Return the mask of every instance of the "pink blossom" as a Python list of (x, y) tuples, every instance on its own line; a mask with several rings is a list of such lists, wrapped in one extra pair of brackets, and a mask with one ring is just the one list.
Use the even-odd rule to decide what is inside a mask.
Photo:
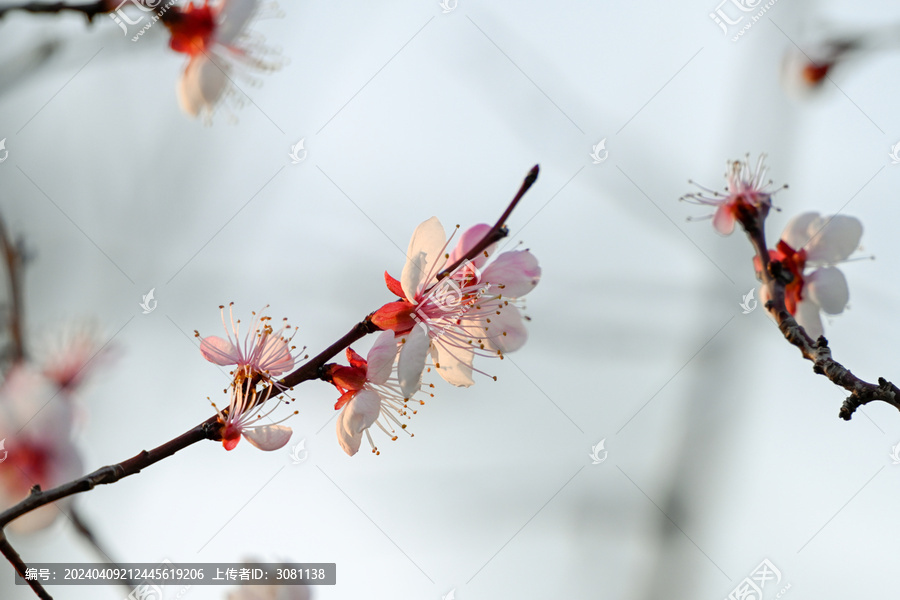
[[(844, 274), (833, 265), (845, 261), (859, 246), (862, 233), (862, 226), (859, 220), (853, 217), (841, 215), (822, 217), (817, 212), (807, 212), (794, 217), (787, 225), (775, 250), (770, 250), (770, 260), (781, 262), (794, 278), (785, 287), (785, 303), (788, 311), (814, 340), (824, 333), (820, 312), (832, 315), (842, 313), (849, 300), (849, 290)], [(760, 301), (764, 305), (771, 297), (768, 285), (760, 288)]]
[(394, 425), (405, 431), (408, 426), (400, 420), (417, 412), (409, 407), (409, 396), (402, 393), (394, 372), (394, 364), (398, 349), (393, 331), (384, 331), (378, 337), (365, 359), (348, 347), (347, 355), (350, 366), (332, 365), (327, 374), (341, 395), (335, 406), (335, 410), (341, 410), (337, 420), (336, 428), (339, 444), (350, 457), (358, 452), (364, 433), (374, 453), (379, 454), (368, 430), (374, 423), (394, 441), (398, 437)]
[[(234, 449), (242, 436), (255, 446), (264, 450), (274, 450), (282, 447), (290, 440), (291, 428), (277, 424), (283, 422), (257, 424), (259, 420), (270, 415), (279, 403), (264, 413), (261, 409), (270, 396), (272, 387), (284, 391), (274, 378), (292, 369), (295, 361), (290, 344), (291, 338), (283, 336), (292, 327), (285, 322), (277, 332), (270, 324), (271, 318), (255, 312), (242, 340), (240, 331), (241, 321), (233, 318), (232, 303), (229, 307), (230, 330), (224, 316), (224, 306), (220, 306), (227, 339), (212, 335), (201, 340), (200, 351), (207, 360), (221, 366), (234, 365), (230, 402), (227, 411), (216, 409), (222, 428), (223, 445), (228, 450)], [(264, 397), (258, 395), (256, 384), (267, 385)]]
[(453, 251), (446, 253), (448, 243), (442, 226), (435, 216), (416, 227), (407, 251), (407, 260), (399, 281), (385, 273), (388, 289), (399, 297), (399, 301), (386, 304), (373, 315), (372, 321), (382, 329), (390, 329), (403, 338), (398, 363), (398, 375), (403, 393), (407, 395), (417, 388), (429, 353), (439, 375), (454, 386), (473, 385), (472, 372), (480, 370), (472, 366), (475, 355), (500, 357), (521, 347), (527, 338), (518, 299), (530, 292), (539, 283), (541, 271), (536, 258), (527, 250), (504, 252), (488, 263), (494, 247), (490, 247), (474, 259), (463, 263), (445, 278), (438, 280), (438, 274), (464, 256), (491, 230), (487, 224), (477, 225), (464, 232)]
[(761, 210), (767, 211), (771, 204), (771, 193), (768, 189), (772, 181), (763, 182), (767, 170), (764, 165), (765, 155), (760, 155), (755, 170), (751, 172), (749, 158), (744, 161), (730, 161), (727, 176), (726, 194), (698, 185), (700, 192), (688, 194), (680, 198), (697, 204), (715, 206), (716, 210), (711, 216), (715, 230), (724, 235), (730, 235), (734, 229), (735, 222), (743, 218), (751, 217)]

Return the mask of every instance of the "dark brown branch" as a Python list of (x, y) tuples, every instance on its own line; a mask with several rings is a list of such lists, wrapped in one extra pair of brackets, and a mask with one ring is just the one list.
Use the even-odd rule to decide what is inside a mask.
[(150, 451), (142, 451), (137, 455), (120, 463), (102, 467), (89, 474), (46, 491), (42, 491), (38, 485), (33, 487), (29, 496), (18, 504), (0, 513), (0, 530), (6, 527), (9, 523), (27, 513), (40, 507), (72, 495), (90, 490), (99, 485), (110, 484), (137, 473), (143, 469), (197, 442), (207, 439), (216, 439), (221, 434), (216, 415), (185, 433)]
[(456, 270), (459, 266), (477, 256), (491, 245), (506, 237), (508, 233), (505, 223), (523, 196), (536, 181), (539, 173), (539, 165), (535, 165), (530, 171), (524, 180), (519, 190), (505, 211), (484, 238), (462, 257), (436, 275), (438, 280), (444, 279)]
[(98, 0), (100, 1), (77, 4), (71, 4), (64, 2), (47, 3), (35, 2), (30, 2), (18, 5), (4, 6), (0, 8), (0, 19), (7, 13), (15, 10), (37, 14), (56, 14), (65, 11), (83, 13), (90, 23), (96, 15), (111, 12), (114, 7), (108, 2), (104, 0)]
[(789, 313), (785, 303), (785, 286), (789, 281), (790, 274), (781, 268), (780, 262), (770, 260), (764, 232), (765, 213), (754, 216), (742, 215), (739, 220), (756, 252), (761, 268), (757, 274), (764, 286), (768, 286), (770, 297), (765, 307), (774, 318), (784, 337), (801, 351), (803, 357), (812, 362), (814, 372), (823, 376), (851, 393), (840, 408), (839, 417), (849, 421), (857, 407), (876, 400), (885, 402), (900, 410), (900, 388), (881, 377), (877, 385), (860, 379), (833, 358), (826, 339), (823, 335), (814, 341)]
[[(24, 578), (27, 566), (16, 551), (9, 542), (2, 530), (0, 530), (0, 552), (14, 567), (18, 575)], [(37, 580), (26, 580), (37, 596), (43, 600), (53, 600), (52, 597)]]

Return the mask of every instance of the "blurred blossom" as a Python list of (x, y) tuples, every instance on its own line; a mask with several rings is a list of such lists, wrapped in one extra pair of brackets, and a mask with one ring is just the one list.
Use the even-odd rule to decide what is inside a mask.
[(170, 9), (164, 22), (171, 32), (170, 46), (173, 50), (189, 55), (189, 60), (178, 86), (178, 96), (181, 107), (189, 116), (200, 116), (208, 123), (222, 101), (228, 99), (239, 105), (240, 101), (232, 80), (239, 77), (252, 85), (259, 84), (252, 72), (267, 72), (279, 69), (283, 65), (277, 51), (263, 44), (259, 35), (251, 33), (250, 26), (254, 21), (265, 16), (281, 16), (275, 3), (261, 5), (259, 0), (223, 0), (211, 3), (205, 0), (202, 5), (191, 4)]
[[(815, 212), (807, 212), (794, 217), (787, 225), (775, 250), (769, 251), (771, 261), (779, 261), (792, 275), (792, 281), (785, 286), (785, 303), (788, 311), (814, 340), (824, 333), (820, 313), (841, 314), (849, 300), (848, 285), (842, 272), (833, 265), (847, 260), (859, 246), (862, 233), (862, 225), (858, 219), (843, 215), (824, 217)], [(760, 302), (764, 305), (771, 297), (768, 285), (760, 288)], [(758, 271), (760, 262), (755, 260)]]
[[(5, 440), (6, 459), (0, 464), (0, 510), (22, 501), (34, 485), (40, 485), (42, 489), (49, 489), (73, 479), (83, 474), (82, 462), (73, 441), (73, 407), (67, 396), (68, 390), (62, 389), (36, 369), (20, 361), (10, 369), (0, 387), (0, 439)], [(70, 502), (68, 498), (32, 511), (9, 524), (11, 531), (30, 532), (49, 526), (61, 513), (61, 509)]]
[(772, 182), (764, 180), (767, 170), (764, 164), (765, 154), (759, 156), (754, 170), (751, 171), (749, 159), (742, 161), (730, 161), (726, 177), (727, 184), (724, 193), (694, 183), (701, 191), (685, 195), (680, 199), (692, 203), (717, 207), (713, 214), (703, 218), (712, 218), (714, 228), (723, 235), (729, 235), (734, 231), (735, 222), (745, 218), (755, 218), (761, 211), (764, 215), (771, 206), (771, 193), (768, 189)]

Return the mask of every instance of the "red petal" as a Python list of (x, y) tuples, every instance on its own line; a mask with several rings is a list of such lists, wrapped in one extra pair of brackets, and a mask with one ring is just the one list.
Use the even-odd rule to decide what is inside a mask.
[(353, 390), (355, 391), (350, 391), (343, 394), (335, 404), (335, 411), (340, 409), (351, 400), (353, 399), (357, 392), (357, 390)]
[(347, 348), (346, 353), (348, 360), (352, 367), (360, 368), (365, 370), (367, 366), (367, 361), (361, 356), (357, 353), (351, 348)]
[(398, 333), (404, 333), (412, 329), (415, 325), (417, 321), (413, 316), (414, 305), (406, 301), (399, 301), (385, 304), (372, 315), (371, 320), (376, 326), (383, 330), (392, 330)]
[(406, 298), (405, 293), (402, 288), (400, 281), (396, 279), (389, 275), (386, 270), (384, 274), (387, 287), (391, 292), (400, 298)]
[(347, 390), (354, 392), (362, 389), (366, 381), (366, 370), (363, 368), (339, 366), (332, 370), (331, 375), (332, 383), (340, 389)]

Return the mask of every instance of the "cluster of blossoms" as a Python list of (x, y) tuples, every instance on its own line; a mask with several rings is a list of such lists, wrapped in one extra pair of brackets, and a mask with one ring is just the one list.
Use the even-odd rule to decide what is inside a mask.
[(229, 100), (235, 104), (240, 104), (240, 98), (232, 83), (236, 75), (252, 84), (258, 83), (249, 73), (277, 70), (283, 65), (277, 51), (264, 45), (258, 35), (250, 33), (250, 25), (266, 12), (277, 15), (277, 6), (273, 4), (261, 5), (259, 0), (221, 0), (212, 4), (207, 0), (200, 6), (191, 3), (184, 7), (174, 7), (167, 11), (163, 21), (171, 32), (170, 47), (177, 52), (187, 54), (190, 58), (178, 86), (178, 97), (182, 109), (191, 116), (200, 116), (207, 122), (223, 100)]
[[(83, 466), (75, 440), (80, 411), (75, 397), (92, 367), (100, 361), (105, 353), (94, 336), (82, 331), (74, 333), (40, 363), (19, 360), (12, 364), (0, 385), (0, 506), (9, 506), (25, 498), (33, 486), (38, 485), (43, 489), (55, 487), (82, 474)], [(56, 505), (39, 508), (12, 522), (8, 527), (17, 532), (30, 532), (49, 526), (61, 513), (71, 499), (63, 499)]]
[[(398, 280), (385, 273), (388, 289), (400, 299), (386, 304), (370, 316), (370, 321), (381, 330), (365, 359), (351, 348), (345, 350), (349, 365), (329, 364), (322, 368), (321, 378), (331, 382), (341, 394), (334, 408), (340, 410), (335, 427), (339, 444), (349, 456), (357, 453), (364, 435), (375, 453), (379, 453), (369, 431), (374, 424), (393, 440), (408, 427), (406, 422), (424, 402), (415, 395), (434, 386), (422, 382), (423, 374), (432, 368), (452, 385), (468, 387), (474, 383), (473, 372), (485, 373), (473, 365), (475, 356), (500, 357), (521, 347), (528, 337), (520, 310), (521, 298), (531, 291), (540, 279), (540, 268), (534, 256), (527, 250), (504, 251), (490, 262), (496, 243), (468, 261), (492, 228), (479, 224), (465, 231), (452, 251), (447, 252), (449, 242), (437, 217), (418, 225), (409, 244), (407, 261)], [(264, 408), (271, 390), (284, 391), (274, 378), (294, 368), (291, 340), (284, 335), (288, 325), (275, 332), (266, 317), (256, 315), (241, 343), (240, 321), (227, 323), (222, 306), (223, 322), (228, 338), (204, 337), (199, 348), (206, 359), (221, 366), (234, 365), (229, 409), (218, 412), (224, 447), (231, 450), (242, 436), (260, 449), (273, 450), (286, 445), (292, 431), (279, 423), (261, 423), (275, 408)], [(266, 396), (258, 394), (257, 385), (265, 385)]]
[[(785, 308), (814, 340), (823, 334), (820, 312), (833, 315), (843, 312), (849, 300), (849, 292), (845, 276), (835, 265), (848, 259), (859, 247), (863, 227), (857, 218), (843, 215), (823, 217), (812, 211), (795, 216), (787, 225), (775, 249), (768, 250), (769, 262), (781, 264), (781, 270), (789, 280), (784, 285)], [(718, 232), (727, 235), (733, 231), (735, 222), (740, 222), (748, 231), (758, 228), (771, 206), (770, 182), (764, 182), (764, 156), (760, 156), (755, 169), (751, 171), (748, 161), (733, 161), (728, 176), (728, 185), (724, 194), (702, 187), (703, 192), (690, 194), (682, 198), (702, 204), (716, 206), (712, 224)], [(763, 284), (760, 289), (760, 300), (764, 306), (773, 297), (770, 285)], [(754, 259), (755, 270), (761, 276), (762, 263), (757, 255)]]
[[(291, 415), (277, 422), (261, 422), (271, 415), (280, 402), (264, 407), (275, 389), (279, 393), (286, 391), (274, 378), (292, 369), (295, 363), (294, 350), (290, 343), (293, 336), (285, 336), (286, 332), (292, 328), (286, 322), (276, 331), (270, 323), (271, 318), (255, 312), (242, 340), (240, 331), (241, 321), (234, 319), (231, 303), (229, 309), (229, 322), (224, 317), (224, 306), (220, 306), (226, 337), (211, 336), (201, 339), (200, 351), (208, 361), (221, 366), (235, 366), (231, 372), (230, 401), (227, 410), (219, 410), (214, 403), (222, 429), (222, 442), (226, 450), (233, 450), (242, 436), (259, 449), (270, 451), (281, 448), (288, 442), (292, 434), (291, 428), (279, 424)], [(195, 331), (196, 338), (201, 336)]]

